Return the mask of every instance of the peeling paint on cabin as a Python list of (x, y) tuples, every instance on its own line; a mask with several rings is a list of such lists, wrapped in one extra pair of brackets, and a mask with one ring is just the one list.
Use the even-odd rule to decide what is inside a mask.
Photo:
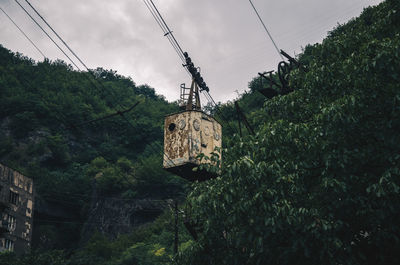
[(200, 111), (192, 110), (170, 115), (166, 117), (164, 127), (164, 156), (163, 167), (168, 170), (176, 174), (186, 178), (190, 178), (191, 170), (201, 162), (196, 157), (202, 153), (209, 157), (216, 147), (221, 147), (222, 137), (222, 127), (214, 118)]

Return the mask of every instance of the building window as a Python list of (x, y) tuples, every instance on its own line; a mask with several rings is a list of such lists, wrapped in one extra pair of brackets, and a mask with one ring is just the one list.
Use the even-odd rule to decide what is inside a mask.
[(8, 181), (13, 184), (14, 182), (14, 175), (12, 170), (10, 168), (8, 171)]
[(16, 193), (10, 190), (9, 198), (9, 202), (15, 205), (17, 205), (19, 197), (19, 194)]
[(15, 230), (16, 226), (16, 218), (13, 216), (8, 214), (7, 222), (8, 224), (8, 230), (11, 232)]
[(5, 239), (5, 247), (4, 245), (5, 249), (6, 249), (10, 251), (13, 251), (14, 249), (14, 242), (8, 239)]

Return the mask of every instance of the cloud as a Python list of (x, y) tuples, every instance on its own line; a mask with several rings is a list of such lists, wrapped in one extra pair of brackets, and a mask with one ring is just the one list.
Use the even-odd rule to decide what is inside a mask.
[[(172, 101), (179, 98), (179, 84), (190, 83), (190, 78), (183, 69), (179, 58), (141, 0), (120, 0), (112, 1), (84, 0), (29, 0), (89, 67), (94, 68), (100, 65), (104, 68), (116, 70), (122, 75), (131, 76), (137, 84), (148, 84)], [(237, 96), (235, 90), (244, 91), (253, 77), (257, 76), (257, 72), (275, 69), (280, 59), (272, 44), (247, 0), (201, 0), (153, 0), (184, 50), (188, 51), (196, 65), (201, 67), (202, 75), (210, 88), (210, 92), (216, 101), (225, 101)], [(252, 0), (279, 47), (292, 54), (301, 52), (301, 47), (321, 40), (338, 22), (342, 23), (359, 14), (365, 6), (380, 3), (378, 0), (369, 1), (361, 0), (348, 1), (344, 0), (290, 0), (272, 1)], [(12, 0), (1, 0), (0, 4), (51, 59), (59, 58), (66, 59), (26, 16)], [(0, 22), (1, 44), (14, 51), (19, 51), (37, 60), (41, 60), (40, 54), (33, 48), (4, 16), (0, 13)]]

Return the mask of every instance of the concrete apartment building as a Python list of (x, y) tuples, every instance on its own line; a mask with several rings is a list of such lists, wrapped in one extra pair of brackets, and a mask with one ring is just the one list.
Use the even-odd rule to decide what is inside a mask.
[(33, 222), (33, 215), (34, 193), (33, 180), (12, 169), (0, 164), (0, 251), (13, 251), (17, 254), (22, 254), (28, 252), (31, 245)]

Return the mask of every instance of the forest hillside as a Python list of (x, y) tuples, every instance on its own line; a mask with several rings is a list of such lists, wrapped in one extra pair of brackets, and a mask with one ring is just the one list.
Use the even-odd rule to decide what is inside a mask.
[[(307, 46), (298, 59), (306, 70), (298, 69), (290, 75), (290, 87), (294, 88), (294, 92), (265, 101), (264, 106), (249, 113), (248, 120), (256, 129), (256, 134), (243, 137), (235, 136), (229, 140), (223, 152), (223, 172), (220, 178), (195, 185), (189, 195), (187, 203), (191, 208), (191, 219), (199, 238), (192, 246), (181, 253), (180, 264), (398, 264), (400, 260), (400, 228), (400, 115), (400, 5), (398, 1), (386, 1), (377, 6), (368, 8), (357, 18), (337, 27), (329, 33), (322, 43)], [(249, 83), (253, 89), (261, 89), (258, 78)]]
[[(93, 71), (93, 76), (85, 72), (74, 71), (70, 66), (61, 61), (50, 61), (36, 62), (19, 54), (15, 54), (0, 46), (0, 162), (34, 179), (36, 195), (35, 199), (36, 211), (34, 238), (34, 245), (41, 246), (40, 237), (46, 237), (45, 247), (69, 248), (77, 245), (80, 241), (82, 225), (87, 219), (94, 187), (99, 198), (117, 197), (123, 200), (155, 199), (160, 200), (183, 197), (185, 182), (162, 170), (160, 166), (162, 159), (162, 148), (163, 120), (165, 115), (177, 111), (178, 107), (175, 103), (168, 103), (162, 96), (156, 95), (154, 89), (145, 85), (137, 86), (131, 79), (118, 75), (115, 71), (98, 68)], [(55, 209), (60, 212), (59, 216), (48, 216)], [(123, 115), (115, 115), (119, 110)]]
[[(156, 150), (161, 150), (163, 115), (177, 110), (177, 105), (167, 102), (147, 86), (138, 86), (130, 79), (100, 68), (95, 70), (96, 80), (91, 80), (62, 62), (36, 62), (2, 48), (0, 54), (1, 124), (0, 158), (3, 162), (34, 178), (38, 191), (38, 200), (74, 203), (81, 221), (59, 225), (42, 224), (41, 232), (55, 243), (44, 249), (39, 240), (32, 253), (18, 258), (11, 253), (0, 254), (0, 263), (20, 265), (31, 264), (105, 264), (109, 265), (138, 264), (400, 264), (400, 258), (400, 97), (400, 5), (398, 1), (388, 0), (375, 7), (366, 8), (360, 16), (330, 31), (323, 42), (306, 46), (297, 59), (302, 66), (291, 72), (289, 82), (292, 92), (266, 99), (258, 91), (270, 85), (256, 77), (249, 82), (249, 91), (241, 95), (237, 101), (255, 133), (244, 132), (240, 135), (234, 101), (208, 109), (223, 125), (222, 169), (207, 167), (221, 173), (219, 177), (205, 182), (190, 184), (161, 170), (162, 157)], [(168, 207), (154, 222), (135, 228), (131, 232), (112, 238), (101, 232), (93, 233), (89, 241), (79, 244), (82, 225), (86, 221), (92, 188), (97, 187), (102, 197), (116, 197), (129, 200), (151, 198), (161, 200), (174, 197), (180, 199), (179, 224), (179, 252), (174, 256), (174, 214)], [(125, 115), (89, 123), (85, 122), (131, 108), (141, 102)], [(68, 197), (68, 193), (83, 194), (88, 197)], [(192, 229), (190, 234), (186, 229), (184, 223)], [(67, 231), (71, 237), (63, 238)], [(92, 81), (103, 85), (93, 86)]]

